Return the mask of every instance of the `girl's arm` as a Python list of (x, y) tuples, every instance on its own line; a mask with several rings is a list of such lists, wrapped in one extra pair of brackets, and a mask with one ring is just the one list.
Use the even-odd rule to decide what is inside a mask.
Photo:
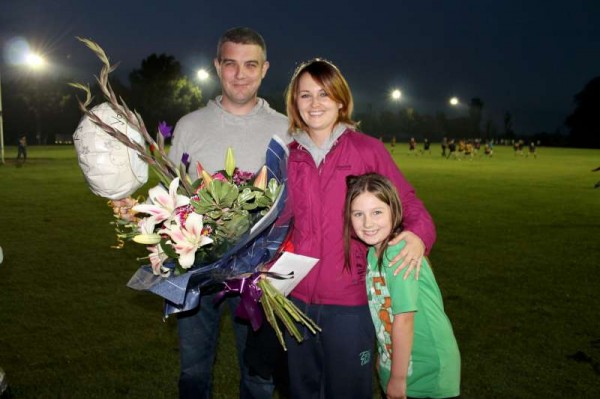
[(407, 379), (408, 369), (411, 353), (414, 331), (414, 312), (407, 312), (394, 315), (394, 320), (392, 326), (392, 362), (390, 379), (388, 383), (386, 392), (388, 399), (405, 399), (407, 394)]

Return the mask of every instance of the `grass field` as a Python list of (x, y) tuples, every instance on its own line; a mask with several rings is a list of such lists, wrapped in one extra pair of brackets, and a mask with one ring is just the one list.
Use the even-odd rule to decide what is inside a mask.
[[(461, 349), (463, 369), (462, 398), (600, 398), (600, 302), (597, 298), (600, 287), (600, 189), (592, 189), (600, 174), (590, 171), (600, 165), (600, 150), (539, 148), (537, 159), (514, 156), (510, 147), (495, 147), (495, 157), (461, 161), (440, 158), (437, 144), (432, 155), (408, 156), (405, 145), (396, 145), (393, 156), (434, 217), (439, 237), (430, 257)], [(4, 252), (4, 261), (0, 266), (0, 365), (4, 370), (15, 398), (175, 398), (177, 391), (178, 359), (175, 320), (162, 321), (160, 298), (124, 287), (138, 266), (134, 258), (144, 254), (143, 248), (131, 246), (123, 250), (108, 249), (114, 242), (107, 201), (90, 194), (79, 170), (73, 147), (29, 147), (29, 159), (25, 165), (15, 164), (16, 148), (8, 146), (5, 165), (0, 165), (0, 244)], [(225, 319), (215, 375), (215, 398), (237, 398), (237, 371), (229, 319)]]

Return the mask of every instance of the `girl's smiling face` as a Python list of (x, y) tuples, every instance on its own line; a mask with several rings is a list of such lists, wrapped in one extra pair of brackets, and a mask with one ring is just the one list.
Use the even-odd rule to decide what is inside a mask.
[(369, 192), (363, 192), (352, 201), (350, 213), (352, 226), (357, 236), (367, 244), (374, 247), (379, 250), (382, 243), (392, 232), (392, 227), (391, 207)]

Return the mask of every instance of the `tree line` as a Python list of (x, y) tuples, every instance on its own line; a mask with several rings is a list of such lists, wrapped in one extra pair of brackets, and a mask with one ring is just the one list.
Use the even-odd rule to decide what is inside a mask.
[[(24, 80), (3, 83), (2, 91), (4, 110), (4, 136), (6, 145), (15, 145), (20, 135), (26, 135), (30, 143), (41, 144), (51, 144), (66, 136), (70, 136), (75, 129), (81, 116), (77, 103), (77, 97), (81, 93), (67, 85), (67, 79), (35, 76)], [(182, 116), (200, 107), (203, 100), (201, 89), (183, 73), (181, 64), (172, 56), (164, 54), (153, 54), (141, 61), (140, 68), (130, 71), (127, 84), (113, 77), (111, 83), (114, 91), (143, 116), (147, 128), (151, 133), (161, 120), (173, 125)], [(467, 116), (451, 118), (442, 112), (432, 115), (421, 113), (416, 109), (408, 107), (392, 111), (388, 110), (376, 111), (372, 109), (361, 110), (355, 114), (362, 130), (377, 136), (386, 141), (408, 141), (409, 137), (427, 138), (431, 141), (438, 141), (443, 137), (493, 139), (521, 139), (514, 130), (512, 115), (509, 111), (505, 113), (502, 126), (497, 126), (490, 120), (483, 120), (484, 101), (475, 96), (468, 105), (469, 111)], [(569, 132), (568, 136), (555, 132), (543, 132), (526, 135), (533, 140), (539, 140), (546, 145), (567, 145), (592, 148), (600, 148), (600, 84), (600, 76), (589, 81), (582, 90), (574, 96), (574, 112), (564, 120)], [(279, 112), (286, 113), (282, 94), (262, 93), (266, 100)], [(96, 86), (92, 91), (97, 99), (102, 99)]]

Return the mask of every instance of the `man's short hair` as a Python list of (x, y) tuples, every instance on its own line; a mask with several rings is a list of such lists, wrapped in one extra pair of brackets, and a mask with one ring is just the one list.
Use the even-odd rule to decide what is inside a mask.
[(229, 42), (238, 44), (257, 45), (262, 49), (265, 61), (267, 56), (266, 43), (261, 35), (253, 29), (245, 27), (236, 27), (228, 30), (223, 34), (219, 40), (217, 48), (217, 60), (221, 62), (221, 49), (224, 43)]

